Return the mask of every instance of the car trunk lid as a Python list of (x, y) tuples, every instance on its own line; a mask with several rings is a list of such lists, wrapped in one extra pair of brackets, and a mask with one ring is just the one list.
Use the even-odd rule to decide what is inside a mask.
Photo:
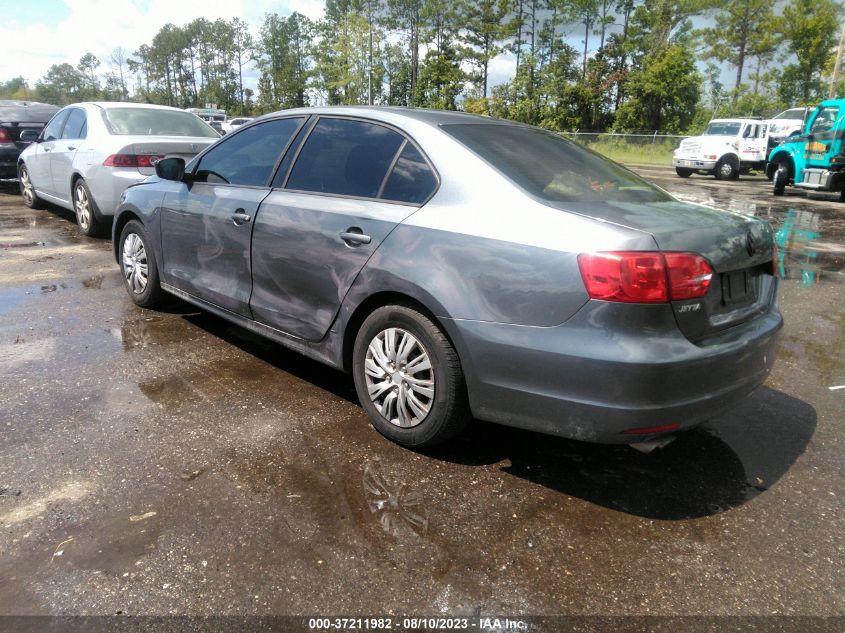
[[(212, 138), (192, 137), (145, 137), (132, 140), (120, 153), (124, 153), (150, 157), (154, 163), (156, 158), (171, 157), (183, 158), (186, 163), (217, 139)], [(138, 169), (142, 174), (151, 175), (155, 173), (155, 168), (152, 164), (148, 166), (139, 166)]]
[(26, 130), (31, 130), (39, 132), (60, 108), (46, 104), (21, 101), (0, 101), (0, 125), (5, 131), (5, 136), (21, 150), (27, 147), (30, 143), (20, 142), (20, 134)]
[(773, 299), (774, 281), (772, 264), (774, 243), (773, 234), (769, 224), (751, 217), (698, 205), (673, 200), (647, 203), (614, 202), (567, 203), (565, 208), (576, 213), (649, 233), (661, 251), (698, 253), (707, 259), (715, 271), (709, 289), (705, 297), (671, 302), (680, 329), (690, 340), (697, 340), (715, 332), (737, 325), (766, 310)]

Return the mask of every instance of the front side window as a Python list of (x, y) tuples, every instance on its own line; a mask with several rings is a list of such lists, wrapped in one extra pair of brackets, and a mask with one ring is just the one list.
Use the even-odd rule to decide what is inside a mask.
[(45, 141), (49, 141), (58, 139), (60, 135), (62, 127), (69, 114), (69, 110), (62, 110), (52, 118), (44, 129), (42, 135), (42, 139)]
[(285, 188), (294, 190), (363, 197), (376, 197), (396, 154), (404, 140), (403, 136), (387, 127), (367, 122), (345, 119), (321, 118), (307, 139), (291, 171)]
[(531, 195), (550, 202), (577, 202), (600, 201), (627, 202), (651, 202), (672, 201), (670, 196), (627, 169), (558, 135), (537, 128), (517, 125), (479, 123), (442, 125), (442, 129), (489, 163), (501, 173)]
[(147, 136), (155, 135), (164, 136), (188, 136), (208, 138), (218, 138), (218, 134), (195, 115), (184, 111), (137, 107), (105, 108), (103, 115), (109, 132), (114, 135), (124, 135)]
[(62, 139), (85, 139), (87, 130), (86, 121), (86, 115), (85, 111), (79, 108), (73, 108), (71, 110), (61, 136)]
[(259, 186), (265, 186), (281, 153), (302, 122), (303, 118), (288, 118), (269, 121), (243, 130), (229, 137), (203, 155), (194, 173), (194, 179), (199, 182)]
[(831, 130), (837, 117), (839, 111), (837, 107), (824, 107), (819, 112), (812, 124), (810, 131), (811, 135), (813, 133), (825, 132)]

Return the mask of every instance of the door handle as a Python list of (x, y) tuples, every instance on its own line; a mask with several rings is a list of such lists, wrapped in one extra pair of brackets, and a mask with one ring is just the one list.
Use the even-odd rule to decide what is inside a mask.
[(67, 148), (70, 151), (74, 151), (76, 148), (76, 146), (72, 145), (68, 145)]
[(43, 147), (43, 150), (46, 152), (50, 152), (51, 150), (51, 148), (45, 147)]
[(243, 209), (237, 209), (235, 213), (231, 217), (234, 224), (239, 226), (251, 221), (251, 216), (245, 213)]
[(340, 233), (340, 238), (350, 246), (356, 246), (362, 244), (368, 244), (372, 241), (370, 235), (365, 235), (358, 227), (352, 227), (344, 232)]

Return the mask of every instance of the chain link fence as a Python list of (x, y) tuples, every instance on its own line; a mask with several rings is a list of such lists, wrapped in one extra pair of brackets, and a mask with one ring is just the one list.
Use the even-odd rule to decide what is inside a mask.
[(624, 164), (641, 165), (651, 165), (672, 167), (672, 154), (683, 139), (690, 136), (660, 134), (656, 132), (632, 134), (624, 133), (594, 132), (582, 132), (577, 131), (561, 133), (565, 136), (611, 159)]

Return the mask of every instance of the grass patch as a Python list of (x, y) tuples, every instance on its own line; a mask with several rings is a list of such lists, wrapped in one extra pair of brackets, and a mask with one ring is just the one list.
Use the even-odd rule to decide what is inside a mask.
[(590, 149), (619, 163), (628, 164), (650, 165), (671, 167), (673, 150), (678, 146), (680, 139), (657, 139), (653, 142), (645, 137), (641, 142), (631, 142), (623, 139), (611, 138), (606, 138), (598, 140), (581, 140), (576, 137), (577, 141)]

